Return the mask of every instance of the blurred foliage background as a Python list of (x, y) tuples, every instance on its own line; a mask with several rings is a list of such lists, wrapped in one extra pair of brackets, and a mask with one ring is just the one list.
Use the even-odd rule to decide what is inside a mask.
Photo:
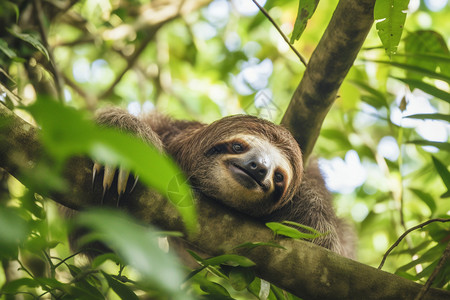
[[(252, 1), (190, 1), (193, 8), (180, 10), (178, 1), (111, 0), (21, 1), (0, 0), (0, 101), (28, 120), (32, 119), (22, 108), (34, 103), (40, 94), (49, 94), (78, 109), (90, 111), (109, 105), (124, 107), (134, 114), (156, 109), (177, 118), (210, 122), (230, 114), (243, 113), (258, 115), (276, 123), (280, 121), (305, 68), (274, 27), (259, 11)], [(358, 261), (377, 267), (386, 251), (406, 229), (433, 218), (449, 218), (450, 210), (449, 136), (450, 106), (450, 57), (448, 47), (450, 36), (450, 4), (445, 0), (411, 0), (401, 40), (396, 54), (389, 58), (381, 43), (374, 26), (341, 89), (337, 100), (327, 117), (315, 150), (329, 187), (335, 194), (335, 206), (339, 215), (351, 221), (358, 230)], [(21, 243), (21, 256), (39, 266), (50, 262), (36, 250), (51, 249), (51, 256), (68, 257), (66, 225), (58, 216), (55, 206), (35, 195), (2, 171), (0, 232)], [(434, 223), (408, 235), (388, 258), (383, 269), (423, 283), (428, 279), (449, 241), (450, 235), (449, 223)], [(325, 29), (338, 0), (320, 2), (304, 33), (294, 45), (305, 58), (310, 57)], [(292, 31), (297, 13), (298, 1), (259, 1), (288, 37)], [(4, 270), (0, 274), (0, 286), (5, 284), (9, 258), (16, 256), (15, 243), (1, 246)], [(124, 281), (103, 276), (117, 295), (124, 298)], [(448, 288), (450, 268), (447, 264), (433, 284)], [(32, 295), (34, 286), (48, 285), (50, 290), (61, 284), (49, 280), (44, 283), (22, 283)], [(223, 293), (222, 287), (210, 286), (197, 293)], [(70, 263), (68, 268), (74, 277), (83, 272)], [(155, 290), (154, 286), (137, 286), (144, 291)], [(48, 174), (53, 170), (42, 170), (47, 178), (57, 178)], [(222, 280), (222, 272), (208, 270)], [(197, 280), (199, 286), (209, 285), (202, 279)], [(88, 280), (83, 287), (96, 285)], [(170, 290), (169, 285), (159, 292)], [(238, 294), (233, 297), (251, 297)]]

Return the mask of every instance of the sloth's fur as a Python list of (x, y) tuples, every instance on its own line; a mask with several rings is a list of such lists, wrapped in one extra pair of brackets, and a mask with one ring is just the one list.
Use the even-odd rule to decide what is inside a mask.
[[(301, 150), (289, 131), (283, 127), (255, 117), (242, 115), (225, 117), (208, 125), (193, 121), (178, 121), (157, 113), (150, 114), (137, 118), (122, 110), (114, 108), (100, 110), (96, 118), (99, 124), (115, 127), (134, 134), (170, 155), (187, 175), (194, 190), (201, 196), (213, 201), (219, 201), (228, 206), (264, 221), (277, 221), (290, 220), (306, 225), (327, 234), (312, 241), (317, 244), (347, 257), (355, 258), (355, 236), (351, 227), (337, 217), (334, 211), (330, 194), (315, 162), (310, 163), (306, 170), (303, 169)], [(254, 161), (258, 161), (265, 165), (263, 175), (253, 175), (248, 164)], [(242, 146), (235, 149), (236, 143)]]

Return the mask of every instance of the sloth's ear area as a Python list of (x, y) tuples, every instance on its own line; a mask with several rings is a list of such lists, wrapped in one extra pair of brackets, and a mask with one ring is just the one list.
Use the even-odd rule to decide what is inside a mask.
[[(127, 186), (129, 185), (130, 173), (129, 171), (121, 167), (117, 169), (114, 167), (106, 165), (104, 166), (96, 162), (94, 162), (92, 174), (93, 174), (92, 181), (92, 187), (94, 188), (95, 183), (103, 174), (102, 187), (102, 193), (101, 204), (103, 205), (106, 196), (110, 190), (114, 183), (116, 182), (117, 199), (116, 205), (118, 208), (120, 201), (127, 192)], [(134, 182), (128, 190), (128, 194), (132, 193), (138, 181), (139, 176), (135, 176)], [(117, 181), (115, 182), (114, 181), (117, 173)]]

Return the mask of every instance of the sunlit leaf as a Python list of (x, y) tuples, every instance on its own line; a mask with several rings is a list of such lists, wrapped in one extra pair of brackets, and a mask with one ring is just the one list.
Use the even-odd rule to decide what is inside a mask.
[(213, 265), (218, 265), (223, 264), (233, 266), (235, 266), (250, 267), (255, 265), (256, 264), (249, 259), (245, 257), (237, 255), (231, 254), (224, 254), (226, 255), (222, 255), (203, 260), (202, 264), (206, 266)]
[(81, 213), (77, 216), (77, 223), (90, 229), (96, 237), (101, 238), (101, 241), (121, 256), (124, 260), (141, 274), (147, 284), (173, 297), (173, 299), (187, 299), (185, 295), (180, 291), (180, 286), (183, 280), (183, 274), (181, 267), (176, 258), (168, 253), (165, 253), (159, 248), (157, 240), (157, 232), (148, 226), (146, 227), (136, 224), (132, 219), (124, 214), (117, 211), (103, 210), (98, 210)]
[(376, 21), (376, 29), (378, 30), (378, 34), (385, 49), (387, 55), (391, 58), (391, 55), (396, 53), (398, 44), (399, 44), (406, 18), (406, 11), (408, 7), (409, 0), (378, 0), (375, 2), (374, 13), (374, 18)]
[(450, 173), (448, 170), (446, 165), (445, 165), (439, 160), (436, 157), (432, 156), (433, 163), (441, 178), (443, 182), (447, 189), (447, 192), (442, 195), (441, 197), (449, 197), (450, 195)]
[(433, 96), (439, 99), (441, 99), (449, 103), (450, 103), (450, 93), (449, 93), (434, 86), (426, 83), (420, 80), (405, 78), (392, 77), (403, 82), (409, 85), (411, 89), (416, 88), (417, 88), (423, 91), (428, 94)]
[(8, 58), (13, 59), (17, 57), (16, 53), (10, 48), (8, 46), (7, 42), (0, 38), (0, 51), (4, 53)]
[(434, 114), (417, 114), (405, 116), (405, 118), (409, 118), (416, 119), (424, 120), (428, 119), (435, 120), (441, 120), (445, 121), (450, 122), (450, 115), (446, 114), (432, 113)]
[(230, 272), (229, 275), (230, 282), (233, 288), (237, 291), (241, 291), (247, 288), (251, 282), (255, 279), (255, 275), (253, 271), (249, 268), (237, 267), (233, 267)]
[(20, 243), (24, 241), (26, 237), (29, 232), (28, 226), (25, 220), (21, 217), (20, 213), (17, 209), (8, 207), (0, 206), (0, 258), (13, 258), (17, 256), (18, 247)]
[(39, 39), (34, 35), (27, 33), (22, 33), (17, 31), (17, 27), (12, 28), (14, 29), (8, 29), (9, 32), (16, 37), (32, 45), (32, 46), (43, 54), (44, 54), (47, 59), (48, 60), (49, 60), (49, 56), (48, 51)]
[(19, 291), (23, 286), (27, 287), (32, 288), (38, 287), (40, 285), (35, 279), (27, 278), (22, 278), (8, 282), (2, 287), (0, 291), (5, 294), (13, 294)]
[(427, 77), (438, 79), (442, 80), (448, 83), (450, 83), (450, 77), (443, 74), (428, 70), (417, 66), (404, 63), (386, 61), (376, 60), (371, 61), (373, 62), (382, 64), (386, 64), (403, 69), (407, 71), (409, 71), (417, 73)]
[[(450, 76), (450, 60), (449, 51), (444, 38), (437, 32), (429, 30), (420, 30), (408, 34), (408, 36), (405, 40), (406, 63), (414, 65), (433, 71), (439, 66), (442, 73)], [(413, 78), (422, 78), (416, 74), (408, 73), (408, 77)]]
[(266, 246), (278, 248), (285, 249), (284, 247), (278, 244), (269, 242), (248, 242), (244, 243), (235, 247), (235, 249), (243, 248), (250, 249), (251, 249), (262, 246)]
[(104, 276), (108, 283), (108, 284), (117, 295), (122, 299), (126, 300), (130, 299), (131, 300), (135, 299), (139, 299), (137, 296), (128, 286), (112, 277), (112, 276), (102, 271), (103, 276)]
[(371, 99), (373, 99), (373, 103), (367, 103), (377, 108), (379, 108), (383, 106), (386, 107), (388, 106), (386, 98), (386, 94), (381, 92), (378, 90), (372, 87), (367, 83), (359, 80), (349, 80), (349, 82), (358, 87), (362, 89), (372, 95)]
[[(266, 223), (266, 226), (270, 228), (275, 234), (282, 235), (292, 238), (297, 239), (314, 239), (322, 235), (313, 229), (309, 227), (305, 226), (305, 228), (309, 228), (307, 230), (312, 232), (314, 233), (305, 233), (298, 230), (290, 226), (275, 222), (268, 222), (270, 223)], [(298, 226), (297, 224), (294, 226)]]
[(425, 146), (432, 146), (445, 151), (450, 151), (450, 143), (444, 142), (437, 142), (425, 140), (413, 140), (411, 141), (407, 141), (407, 143), (416, 144), (416, 145)]
[(431, 214), (433, 214), (436, 210), (436, 204), (433, 198), (430, 194), (420, 190), (412, 188), (409, 189), (420, 199), (430, 208)]
[(290, 43), (293, 43), (300, 38), (306, 27), (308, 21), (313, 15), (319, 3), (319, 0), (300, 0), (299, 3), (298, 11), (292, 34), (290, 41)]
[(116, 254), (112, 253), (107, 253), (105, 254), (104, 254), (97, 256), (93, 259), (91, 264), (92, 268), (97, 268), (105, 262), (107, 261), (111, 261), (117, 264), (123, 264), (123, 262)]

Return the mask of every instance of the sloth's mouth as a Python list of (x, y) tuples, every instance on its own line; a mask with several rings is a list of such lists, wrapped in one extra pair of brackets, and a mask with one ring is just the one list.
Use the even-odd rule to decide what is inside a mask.
[(232, 175), (238, 183), (249, 189), (253, 189), (259, 186), (264, 190), (262, 191), (267, 191), (268, 187), (265, 185), (246, 170), (242, 167), (235, 163), (231, 163), (229, 166), (229, 170), (230, 170)]

